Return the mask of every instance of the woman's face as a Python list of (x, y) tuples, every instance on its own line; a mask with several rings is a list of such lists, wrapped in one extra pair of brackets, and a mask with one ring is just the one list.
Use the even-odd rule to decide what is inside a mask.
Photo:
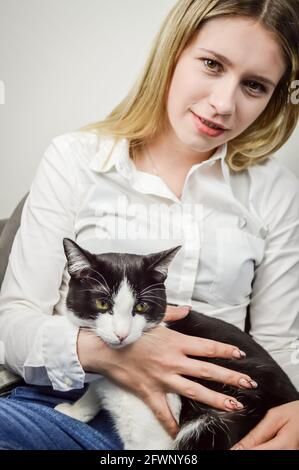
[[(273, 36), (260, 25), (253, 20), (242, 17), (235, 18), (216, 18), (206, 23), (196, 35), (180, 56), (172, 78), (167, 101), (167, 109), (172, 139), (192, 151), (203, 152), (211, 150), (239, 135), (254, 122), (266, 107), (280, 79), (285, 71), (285, 66), (281, 48)], [(227, 129), (218, 135), (209, 135), (198, 128), (201, 124), (195, 115), (220, 124)], [(256, 76), (262, 77), (273, 83), (266, 83)], [(216, 54), (221, 54), (224, 58), (217, 58)]]

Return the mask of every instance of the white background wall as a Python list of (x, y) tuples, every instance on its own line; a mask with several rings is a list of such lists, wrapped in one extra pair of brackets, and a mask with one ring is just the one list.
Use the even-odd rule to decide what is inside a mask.
[[(9, 216), (17, 202), (28, 190), (39, 162), (53, 137), (79, 128), (87, 123), (103, 119), (125, 95), (133, 83), (149, 52), (152, 40), (166, 14), (174, 4), (176, 0), (0, 0), (0, 79), (5, 85), (5, 104), (0, 104), (0, 218)], [(299, 176), (299, 128), (280, 152), (281, 159)]]

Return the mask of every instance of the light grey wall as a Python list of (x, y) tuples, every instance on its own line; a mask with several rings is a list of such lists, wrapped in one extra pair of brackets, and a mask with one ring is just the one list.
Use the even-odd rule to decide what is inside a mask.
[(0, 81), (5, 84), (5, 104), (0, 104), (0, 218), (8, 216), (20, 198), (26, 193), (34, 176), (37, 166), (52, 138), (63, 133), (74, 130), (86, 124), (104, 118), (127, 93), (137, 76), (149, 52), (152, 40), (163, 19), (174, 4), (176, 0), (0, 0)]
[[(53, 137), (78, 128), (90, 122), (102, 119), (125, 95), (135, 80), (148, 54), (152, 40), (163, 19), (174, 4), (176, 0), (0, 0), (0, 104), (2, 88), (5, 84), (5, 103), (0, 105), (0, 218), (9, 216), (17, 202), (29, 188), (39, 162)], [(280, 153), (281, 157), (299, 177), (299, 128)]]

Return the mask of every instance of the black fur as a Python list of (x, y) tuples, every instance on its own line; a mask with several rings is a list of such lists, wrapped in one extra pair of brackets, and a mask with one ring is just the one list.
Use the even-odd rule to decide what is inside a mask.
[(286, 374), (265, 350), (253, 340), (250, 336), (233, 325), (218, 319), (212, 318), (192, 310), (187, 317), (168, 326), (172, 329), (187, 335), (196, 336), (231, 344), (238, 347), (247, 354), (245, 359), (215, 359), (194, 357), (194, 359), (201, 359), (248, 375), (259, 384), (257, 389), (241, 389), (211, 381), (189, 378), (213, 390), (236, 397), (244, 406), (243, 410), (230, 412), (220, 411), (186, 398), (182, 396), (182, 409), (180, 419), (181, 426), (199, 416), (205, 416), (205, 424), (201, 433), (186, 442), (178, 443), (178, 448), (187, 450), (222, 449), (228, 449), (243, 437), (261, 420), (268, 410), (276, 406), (299, 399), (299, 394)]

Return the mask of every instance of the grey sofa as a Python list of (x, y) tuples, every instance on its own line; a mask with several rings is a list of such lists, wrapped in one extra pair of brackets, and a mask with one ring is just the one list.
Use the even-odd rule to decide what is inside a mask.
[(24, 204), (28, 194), (26, 194), (22, 200), (18, 204), (13, 213), (9, 219), (4, 219), (0, 220), (0, 286), (1, 286), (7, 265), (9, 256), (15, 235), (17, 231), (20, 224), (21, 215)]
[(6, 223), (8, 219), (1, 219), (0, 222), (0, 237), (1, 235), (1, 234)]
[[(27, 195), (23, 198), (20, 202), (15, 209), (13, 213), (9, 219), (4, 219), (0, 220), (0, 288), (2, 283), (7, 265), (9, 256), (15, 235), (17, 231), (20, 224), (21, 215), (24, 203), (26, 199)], [(0, 365), (0, 396), (4, 396), (8, 394), (11, 389), (19, 383), (22, 383), (22, 379), (16, 375), (7, 370), (3, 365)]]

